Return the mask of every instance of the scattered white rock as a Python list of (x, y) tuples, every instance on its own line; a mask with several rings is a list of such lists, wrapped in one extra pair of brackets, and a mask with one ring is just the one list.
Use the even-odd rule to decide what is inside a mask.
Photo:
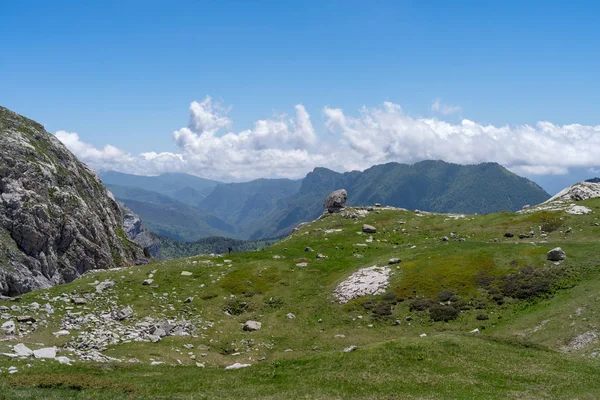
[(473, 330), (468, 333), (473, 333), (475, 334), (480, 333), (480, 330), (477, 328)]
[(115, 281), (110, 280), (106, 280), (106, 281), (99, 283), (95, 288), (98, 293), (102, 292), (104, 290), (114, 286), (115, 285)]
[(389, 277), (391, 273), (391, 269), (387, 267), (371, 266), (373, 267), (363, 268), (354, 273), (347, 279), (338, 285), (334, 292), (334, 296), (338, 299), (339, 303), (343, 304), (355, 298), (370, 295), (374, 295), (384, 293), (389, 283)]
[(426, 337), (428, 335), (425, 333), (423, 333), (418, 336), (422, 337)]
[(256, 321), (250, 320), (244, 324), (243, 329), (245, 331), (256, 331), (261, 329), (262, 323)]
[(298, 263), (297, 262), (296, 267), (307, 267), (308, 265), (308, 263), (306, 262), (300, 262), (302, 263)]
[(566, 212), (570, 214), (578, 215), (582, 215), (592, 213), (592, 211), (590, 208), (583, 206), (571, 204), (565, 211)]
[(71, 365), (71, 361), (68, 357), (64, 356), (58, 356), (60, 357), (56, 357), (56, 359), (60, 364)]
[(182, 271), (181, 274), (181, 276), (191, 276), (192, 274), (192, 272), (186, 271)]
[(23, 344), (19, 343), (13, 347), (13, 350), (18, 356), (23, 357), (28, 357), (33, 355), (34, 353), (33, 351)]
[(296, 317), (293, 313), (289, 313), (286, 315), (288, 319), (295, 319)]
[(59, 331), (55, 332), (52, 334), (58, 337), (61, 336), (65, 336), (70, 334), (70, 331), (66, 330), (61, 330)]
[(579, 335), (572, 339), (568, 345), (563, 347), (563, 351), (575, 351), (580, 350), (593, 343), (598, 340), (598, 333), (591, 331), (584, 333)]
[(46, 347), (48, 348), (43, 348), (32, 351), (35, 358), (48, 358), (52, 359), (56, 358), (56, 348), (54, 347)]
[(231, 365), (230, 365), (225, 368), (225, 370), (232, 370), (244, 368), (252, 366), (250, 365), (252, 364), (247, 364), (235, 363)]
[(5, 330), (6, 335), (14, 335), (16, 332), (16, 326), (14, 321), (13, 320), (9, 320), (2, 324), (0, 327), (4, 332)]
[(346, 348), (342, 351), (345, 353), (353, 352), (353, 351), (357, 350), (357, 346), (353, 345), (351, 346)]

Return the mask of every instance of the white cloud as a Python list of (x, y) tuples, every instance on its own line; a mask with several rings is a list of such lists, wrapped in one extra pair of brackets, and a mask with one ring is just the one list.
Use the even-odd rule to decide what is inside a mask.
[(462, 110), (460, 106), (454, 106), (441, 103), (441, 99), (440, 98), (436, 98), (432, 104), (431, 107), (432, 111), (439, 113), (443, 115), (446, 115), (459, 112)]
[(597, 156), (600, 152), (600, 126), (588, 126), (577, 124), (559, 126), (546, 121), (539, 122), (535, 125), (504, 126), (482, 125), (464, 118), (460, 123), (450, 123), (434, 118), (415, 118), (405, 114), (399, 105), (387, 102), (376, 108), (363, 107), (356, 116), (348, 115), (341, 109), (325, 107), (322, 115), (325, 128), (331, 132), (330, 140), (319, 140), (309, 114), (302, 105), (295, 106), (295, 116), (280, 115), (270, 119), (255, 121), (254, 128), (236, 133), (220, 132), (231, 125), (227, 110), (207, 97), (201, 102), (193, 102), (190, 107), (190, 125), (174, 132), (173, 137), (179, 149), (178, 153), (161, 152), (146, 152), (136, 156), (109, 145), (101, 149), (81, 141), (77, 134), (59, 131), (56, 136), (81, 159), (97, 169), (115, 169), (125, 172), (144, 174), (156, 174), (169, 171), (186, 172), (209, 178), (238, 181), (266, 177), (300, 178), (316, 166), (323, 166), (340, 171), (368, 168), (373, 165), (392, 161), (412, 163), (428, 159), (436, 159), (465, 164), (495, 161), (520, 174), (530, 175), (565, 174), (572, 167), (594, 168), (600, 165)]

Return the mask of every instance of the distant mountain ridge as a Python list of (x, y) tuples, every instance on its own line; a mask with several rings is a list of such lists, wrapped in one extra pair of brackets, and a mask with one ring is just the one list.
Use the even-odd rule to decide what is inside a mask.
[(255, 232), (250, 238), (255, 239), (282, 235), (291, 230), (299, 222), (313, 220), (323, 212), (322, 201), (331, 191), (342, 188), (348, 191), (348, 206), (380, 204), (404, 208), (447, 213), (488, 213), (500, 211), (516, 211), (528, 204), (538, 204), (548, 199), (550, 195), (534, 182), (513, 173), (496, 163), (485, 163), (474, 165), (463, 165), (453, 164), (442, 161), (424, 161), (411, 165), (396, 163), (390, 163), (374, 166), (362, 172), (357, 171), (338, 173), (325, 168), (316, 168), (305, 178), (299, 191), (293, 198), (289, 199), (284, 207), (272, 211), (264, 220), (271, 222)]
[[(316, 168), (302, 180), (276, 179), (262, 179), (241, 183), (224, 183), (178, 174), (176, 180), (164, 175), (156, 177), (141, 177), (117, 173), (102, 173), (102, 178), (118, 199), (126, 204), (143, 219), (150, 230), (163, 229), (157, 233), (179, 240), (192, 241), (204, 237), (218, 235), (251, 240), (284, 236), (300, 222), (313, 220), (323, 212), (323, 199), (333, 190), (344, 188), (348, 191), (348, 205), (370, 205), (377, 203), (404, 208), (438, 212), (469, 213), (488, 213), (500, 211), (516, 211), (527, 205), (539, 204), (551, 196), (534, 182), (513, 173), (496, 163), (485, 163), (474, 165), (461, 165), (438, 161), (423, 161), (412, 165), (393, 162), (374, 166), (364, 171), (340, 173), (321, 167)], [(175, 212), (174, 207), (180, 211), (179, 221), (169, 228), (165, 228), (170, 222), (168, 216)], [(176, 196), (189, 189), (196, 193), (181, 199)], [(189, 227), (183, 230), (176, 225), (181, 222)], [(185, 213), (191, 216), (185, 219)]]

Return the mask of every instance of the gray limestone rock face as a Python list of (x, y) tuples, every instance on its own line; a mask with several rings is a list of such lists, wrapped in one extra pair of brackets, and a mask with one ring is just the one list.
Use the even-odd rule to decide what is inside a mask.
[(153, 258), (159, 259), (161, 258), (160, 247), (160, 241), (155, 235), (144, 228), (142, 221), (138, 215), (137, 215), (122, 203), (120, 205), (123, 215), (123, 228), (128, 238), (138, 244), (147, 254)]
[(335, 213), (343, 210), (346, 204), (347, 198), (347, 193), (345, 189), (341, 189), (333, 192), (325, 199), (324, 206), (326, 210), (330, 213)]
[(140, 247), (128, 239), (121, 225), (122, 215), (119, 206), (112, 195), (104, 186), (96, 173), (78, 160), (55, 136), (45, 131), (42, 125), (0, 106), (0, 294), (12, 296), (34, 290), (72, 281), (89, 270), (114, 268), (147, 262)]

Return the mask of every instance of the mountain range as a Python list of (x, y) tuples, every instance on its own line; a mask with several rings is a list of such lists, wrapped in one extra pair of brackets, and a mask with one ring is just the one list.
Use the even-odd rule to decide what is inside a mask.
[(366, 170), (340, 173), (324, 168), (316, 168), (301, 180), (277, 179), (261, 179), (240, 183), (224, 183), (179, 173), (172, 173), (155, 176), (137, 176), (110, 171), (101, 173), (101, 178), (117, 199), (123, 202), (142, 218), (149, 230), (180, 241), (192, 241), (211, 236), (224, 236), (233, 238), (254, 240), (284, 236), (301, 222), (316, 219), (323, 211), (322, 200), (333, 190), (344, 188), (349, 192), (349, 205), (355, 206), (379, 203), (391, 206), (445, 213), (488, 213), (502, 211), (515, 211), (526, 205), (540, 203), (551, 197), (540, 186), (509, 171), (497, 163), (484, 163), (476, 165), (461, 165), (438, 161), (423, 161), (412, 165), (393, 162), (374, 166)]

